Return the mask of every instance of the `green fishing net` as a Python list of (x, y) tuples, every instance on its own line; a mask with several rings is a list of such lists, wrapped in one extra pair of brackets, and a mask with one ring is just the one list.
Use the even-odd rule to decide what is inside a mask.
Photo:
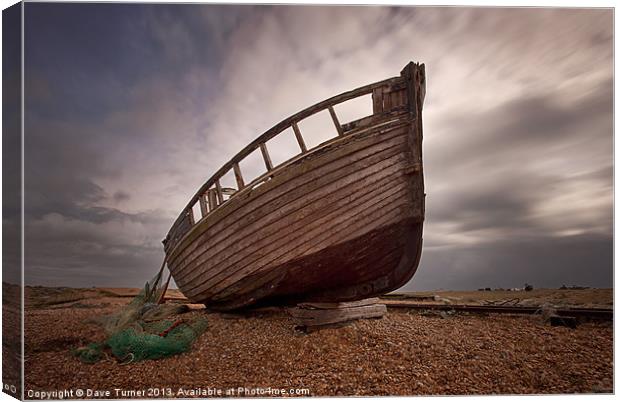
[(83, 363), (94, 363), (106, 358), (110, 354), (125, 364), (148, 359), (158, 359), (186, 352), (190, 350), (192, 344), (207, 328), (207, 322), (205, 318), (181, 318), (171, 319), (189, 310), (187, 305), (159, 304), (160, 299), (165, 290), (165, 286), (161, 286), (162, 272), (160, 271), (129, 304), (116, 313), (92, 320), (102, 325), (108, 337), (103, 343), (92, 343), (72, 351)]

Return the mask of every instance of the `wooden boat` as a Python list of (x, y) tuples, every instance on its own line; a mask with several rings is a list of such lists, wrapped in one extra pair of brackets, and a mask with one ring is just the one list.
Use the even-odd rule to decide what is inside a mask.
[[(421, 255), (424, 212), (424, 193), (422, 159), (422, 109), (425, 93), (425, 65), (410, 62), (398, 76), (338, 95), (314, 105), (280, 122), (243, 149), (211, 177), (192, 198), (173, 225), (164, 241), (167, 264), (178, 287), (192, 302), (203, 303), (214, 310), (230, 310), (254, 304), (282, 304), (306, 302), (341, 302), (365, 299), (397, 289), (410, 280), (417, 268)], [(299, 122), (321, 111), (328, 111), (338, 133), (336, 137), (311, 149), (306, 146)], [(299, 147), (299, 155), (274, 167), (266, 142), (291, 127)], [(370, 94), (372, 99), (372, 115), (344, 124), (339, 123), (335, 108), (339, 103)], [(245, 182), (239, 163), (255, 150), (260, 150), (267, 171), (249, 183)], [(229, 194), (219, 181), (231, 169), (239, 187)]]

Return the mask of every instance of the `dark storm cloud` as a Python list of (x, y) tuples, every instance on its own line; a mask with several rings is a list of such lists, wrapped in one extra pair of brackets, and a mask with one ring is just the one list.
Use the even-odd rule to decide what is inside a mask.
[(2, 55), (3, 59), (2, 68), (3, 79), (2, 84), (3, 97), (2, 110), (2, 140), (3, 152), (2, 167), (3, 171), (2, 182), (3, 195), (2, 204), (2, 238), (3, 248), (2, 261), (3, 271), (2, 275), (3, 281), (15, 284), (21, 283), (21, 200), (20, 192), (21, 188), (21, 97), (21, 51), (19, 38), (22, 28), (20, 15), (21, 11), (21, 4), (16, 4), (2, 11), (2, 33), (4, 38), (13, 38), (9, 40), (3, 40)]
[(521, 287), (526, 283), (539, 287), (547, 287), (556, 288), (562, 285), (585, 285), (595, 287), (610, 287), (613, 282), (613, 273), (610, 267), (613, 263), (613, 242), (611, 236), (581, 235), (556, 238), (534, 236), (532, 238), (493, 242), (471, 246), (446, 249), (433, 249), (424, 251), (426, 261), (421, 270), (415, 275), (416, 280), (403, 288), (410, 290), (437, 289), (451, 289), (466, 290), (484, 287), (499, 288)]
[(129, 194), (123, 191), (118, 191), (113, 194), (113, 198), (116, 202), (120, 202), (128, 200), (131, 198)]
[[(340, 92), (394, 75), (411, 59), (427, 63), (428, 87), (424, 116), (424, 150), (427, 208), (423, 262), (410, 285), (416, 288), (502, 286), (521, 286), (524, 280), (543, 287), (569, 284), (610, 285), (612, 174), (612, 13), (608, 10), (351, 7), (321, 7), (27, 3), (26, 8), (26, 221), (28, 282), (48, 284), (140, 286), (157, 268), (164, 254), (160, 242), (176, 216), (201, 183), (247, 143), (287, 115)], [(275, 146), (273, 155), (285, 151)]]
[[(439, 154), (429, 156), (431, 160), (440, 159), (443, 163), (441, 175), (449, 175), (450, 170), (458, 170), (473, 165), (475, 171), (491, 171), (502, 168), (502, 158), (506, 157), (519, 160), (517, 164), (486, 181), (471, 176), (470, 191), (452, 191), (448, 189), (437, 196), (430, 194), (429, 219), (439, 222), (445, 221), (456, 222), (461, 230), (465, 231), (489, 228), (513, 230), (518, 228), (530, 229), (533, 234), (545, 229), (542, 221), (533, 216), (537, 205), (554, 195), (554, 188), (566, 181), (596, 183), (611, 188), (613, 176), (612, 166), (608, 166), (567, 178), (562, 175), (528, 171), (524, 169), (531, 161), (553, 156), (555, 147), (562, 147), (559, 151), (568, 164), (583, 151), (583, 146), (599, 150), (605, 162), (610, 162), (608, 152), (612, 145), (611, 131), (612, 118), (612, 81), (606, 81), (590, 94), (568, 103), (553, 94), (513, 100), (488, 111), (472, 116), (463, 116), (448, 125), (461, 127), (463, 141), (445, 145)], [(611, 224), (610, 208), (604, 219)], [(590, 160), (595, 168), (600, 161)], [(471, 122), (485, 122), (482, 126)]]
[[(542, 95), (526, 96), (510, 100), (488, 111), (450, 118), (444, 124), (450, 127), (457, 126), (461, 128), (461, 142), (446, 146), (440, 156), (444, 158), (450, 158), (455, 160), (454, 166), (459, 166), (458, 162), (470, 160), (474, 157), (502, 152), (511, 153), (517, 148), (526, 151), (539, 147), (550, 147), (576, 140), (587, 140), (595, 145), (602, 144), (607, 147), (611, 146), (613, 82), (610, 78), (594, 88), (590, 94), (576, 94), (576, 99), (567, 99), (560, 94), (550, 92)], [(482, 122), (473, 126), (471, 122)]]

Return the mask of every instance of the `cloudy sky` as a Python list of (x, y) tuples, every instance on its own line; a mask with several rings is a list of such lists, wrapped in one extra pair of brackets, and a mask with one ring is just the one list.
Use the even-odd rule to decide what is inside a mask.
[(27, 3), (25, 7), (26, 282), (32, 284), (85, 286), (138, 286), (155, 273), (164, 255), (161, 242), (178, 213), (202, 183), (241, 148), (280, 120), (322, 99), (371, 82), (395, 76), (409, 60), (425, 62), (428, 80), (424, 117), (424, 157), (427, 198), (427, 215), (421, 264), (408, 289), (461, 289), (522, 286), (525, 281), (541, 288), (570, 284), (612, 287), (612, 129), (612, 10), (542, 9), (338, 7)]

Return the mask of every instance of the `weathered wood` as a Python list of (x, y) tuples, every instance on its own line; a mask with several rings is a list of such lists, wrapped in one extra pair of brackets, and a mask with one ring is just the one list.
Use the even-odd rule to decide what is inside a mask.
[(377, 304), (380, 303), (380, 299), (377, 297), (350, 302), (329, 303), (321, 302), (307, 302), (298, 304), (297, 307), (301, 309), (343, 309)]
[(303, 153), (307, 152), (307, 147), (305, 143), (297, 123), (293, 121), (292, 125), (292, 129), (293, 127), (295, 137), (302, 152)]
[(267, 171), (271, 171), (273, 169), (273, 165), (265, 143), (260, 143), (260, 148)]
[(336, 244), (367, 232), (370, 224), (376, 227), (388, 225), (401, 216), (404, 208), (402, 203), (394, 204), (389, 200), (384, 200), (379, 208), (374, 208), (369, 212), (363, 212), (354, 217), (350, 216), (341, 216), (334, 219), (333, 223), (338, 229), (330, 231), (326, 236), (323, 228), (318, 228), (294, 239), (293, 241), (287, 242), (287, 247), (283, 249), (280, 247), (275, 250), (271, 250), (271, 254), (249, 262), (243, 262), (241, 266), (231, 272), (227, 271), (221, 271), (196, 287), (188, 290), (186, 295), (190, 297), (211, 287), (217, 292), (222, 290), (242, 277), (253, 273), (260, 269), (264, 269), (271, 265), (276, 265), (284, 261), (310, 254), (328, 244)]
[[(216, 280), (215, 276), (221, 273), (233, 273), (247, 266), (259, 269), (282, 258), (288, 259), (302, 256), (308, 248), (316, 246), (317, 241), (324, 242), (336, 236), (340, 239), (344, 240), (354, 234), (358, 226), (353, 223), (371, 215), (377, 216), (391, 213), (389, 209), (379, 212), (383, 207), (400, 207), (393, 204), (393, 199), (404, 194), (404, 189), (397, 189), (392, 192), (382, 196), (368, 197), (349, 209), (342, 205), (326, 214), (317, 216), (314, 222), (310, 219), (301, 220), (307, 227), (301, 233), (299, 227), (302, 223), (297, 224), (295, 228), (290, 230), (282, 229), (282, 233), (276, 233), (269, 239), (262, 240), (252, 248), (259, 249), (261, 253), (270, 254), (268, 258), (262, 259), (251, 256), (259, 254), (254, 250), (243, 250), (238, 254), (229, 259), (223, 259), (224, 263), (218, 264), (207, 260), (207, 265), (203, 266), (202, 272), (210, 267), (211, 271), (202, 275), (194, 273), (188, 278), (180, 278), (181, 283), (193, 282), (199, 277), (207, 277)], [(331, 227), (330, 235), (325, 234), (320, 228), (329, 223)], [(377, 226), (373, 224), (362, 229), (367, 231)], [(187, 287), (188, 291), (192, 289), (192, 285)], [(376, 220), (377, 224), (382, 221)]]
[[(234, 250), (227, 250), (225, 254), (217, 255), (211, 260), (204, 257), (195, 262), (186, 263), (195, 269), (198, 265), (200, 268), (190, 272), (188, 276), (179, 274), (179, 280), (183, 282), (195, 280), (199, 276), (211, 276), (217, 273), (213, 271), (207, 273), (206, 271), (215, 269), (219, 272), (226, 268), (211, 261), (216, 260), (225, 261), (226, 266), (243, 262), (247, 263), (254, 262), (251, 258), (254, 253), (276, 250), (282, 252), (293, 249), (293, 241), (303, 235), (307, 239), (311, 239), (313, 231), (322, 225), (329, 224), (333, 218), (340, 222), (343, 211), (347, 211), (345, 202), (353, 197), (353, 195), (343, 200), (326, 213), (319, 211), (301, 219), (295, 222), (294, 217), (276, 223), (260, 233), (265, 234), (265, 238), (259, 240), (248, 238), (240, 243), (248, 244), (247, 250), (234, 244)], [(350, 214), (359, 213), (374, 207), (379, 207), (382, 203), (389, 205), (388, 197), (404, 194), (403, 190), (397, 188), (381, 198), (374, 193), (365, 196), (359, 201), (351, 202)], [(304, 227), (300, 225), (307, 225), (307, 232), (300, 232)], [(295, 252), (300, 253), (304, 250), (299, 248)], [(202, 261), (207, 263), (201, 266)]]
[[(263, 292), (265, 288), (269, 294), (274, 292), (268, 288), (273, 284), (273, 277), (283, 273), (287, 274), (288, 281), (281, 285), (298, 294), (299, 283), (295, 282), (294, 278), (304, 278), (304, 284), (310, 288), (314, 286), (319, 286), (324, 289), (325, 285), (337, 286), (342, 271), (357, 272), (356, 277), (361, 281), (371, 280), (382, 273), (387, 272), (399, 260), (402, 244), (392, 239), (399, 234), (393, 227), (388, 229), (384, 228), (365, 233), (364, 236), (356, 238), (347, 245), (342, 244), (322, 249), (321, 252), (271, 266), (267, 269), (245, 277), (229, 286), (224, 290), (209, 296), (209, 292), (201, 294), (209, 297), (214, 302), (231, 304), (232, 299), (237, 304), (240, 295), (251, 295)], [(324, 265), (325, 261), (334, 261), (340, 259), (338, 266), (340, 270), (335, 270), (329, 265)], [(367, 246), (374, 243), (381, 246), (381, 250), (375, 250)], [(380, 239), (390, 239), (387, 244)], [(313, 272), (312, 276), (307, 274)]]
[[(325, 244), (336, 241), (343, 241), (364, 231), (368, 231), (368, 226), (364, 227), (364, 225), (374, 224), (370, 227), (376, 227), (373, 221), (378, 225), (387, 224), (397, 214), (402, 212), (403, 204), (392, 205), (386, 198), (375, 202), (376, 207), (370, 212), (359, 213), (359, 217), (343, 216), (332, 217), (334, 221), (334, 230), (327, 235), (318, 228), (314, 228), (303, 234), (298, 233), (289, 241), (279, 242), (278, 246), (274, 245), (267, 246), (265, 252), (270, 254), (263, 257), (259, 255), (251, 259), (236, 261), (235, 269), (231, 267), (227, 270), (223, 270), (218, 267), (211, 267), (218, 271), (211, 276), (206, 274), (204, 282), (194, 282), (188, 287), (187, 292), (195, 290), (201, 291), (206, 290), (211, 286), (218, 285), (222, 288), (232, 280), (241, 276), (293, 258), (298, 258), (309, 253)], [(226, 283), (221, 284), (217, 281), (226, 279)], [(386, 208), (385, 211), (376, 211), (382, 207)]]
[[(335, 307), (321, 308), (317, 308), (309, 307), (308, 304), (301, 304), (294, 308), (289, 309), (289, 313), (294, 319), (299, 326), (314, 329), (319, 329), (319, 327), (361, 319), (374, 318), (382, 318), (387, 312), (386, 305), (375, 302), (369, 302), (363, 300), (355, 304), (349, 305), (346, 303), (341, 303)], [(315, 305), (325, 305), (325, 303), (315, 303)]]
[[(285, 248), (287, 237), (295, 234), (302, 230), (310, 230), (314, 227), (326, 224), (344, 210), (353, 213), (361, 212), (368, 209), (375, 203), (382, 200), (383, 196), (390, 197), (400, 196), (405, 184), (399, 180), (400, 171), (385, 170), (378, 180), (361, 180), (354, 186), (346, 186), (347, 192), (335, 191), (321, 198), (319, 202), (310, 202), (296, 211), (281, 219), (271, 219), (269, 214), (256, 223), (257, 228), (244, 228), (226, 241), (221, 242), (201, 255), (199, 260), (191, 260), (187, 259), (181, 262), (188, 268), (178, 270), (178, 281), (189, 281), (203, 274), (210, 275), (203, 263), (218, 267), (220, 261), (226, 261), (232, 263), (245, 259), (262, 248), (281, 243)], [(186, 278), (186, 269), (193, 270), (191, 276)], [(363, 186), (375, 185), (370, 191)]]
[[(231, 273), (243, 275), (266, 266), (290, 259), (295, 255), (300, 256), (311, 253), (327, 244), (346, 240), (366, 232), (371, 228), (389, 224), (402, 215), (404, 208), (402, 203), (395, 204), (387, 195), (386, 197), (367, 202), (368, 209), (353, 210), (345, 215), (341, 213), (327, 218), (319, 224), (333, 223), (333, 229), (327, 237), (322, 231), (320, 227), (311, 226), (307, 232), (297, 233), (289, 238), (280, 239), (264, 246), (260, 253), (267, 253), (269, 257), (256, 259), (240, 258), (230, 261), (226, 261), (228, 268), (223, 270), (221, 266), (208, 265), (218, 271), (200, 276), (211, 278), (202, 286), (191, 281), (193, 285), (188, 287), (188, 291), (194, 286), (198, 285), (200, 291), (206, 290), (210, 285), (216, 283), (221, 273), (224, 277)], [(230, 264), (234, 264), (237, 268), (232, 268)], [(398, 196), (403, 197), (404, 191)], [(247, 266), (251, 271), (244, 270)]]
[[(366, 127), (356, 128), (347, 133), (347, 135), (359, 135), (360, 138), (364, 137), (370, 133), (373, 135), (385, 135), (393, 130), (402, 126), (407, 123), (403, 116), (407, 116), (401, 112), (400, 116), (391, 112), (380, 117), (371, 123), (377, 126), (373, 131), (372, 127)], [(274, 177), (274, 175), (280, 174), (288, 171), (288, 167), (296, 164), (303, 158), (304, 154), (301, 154), (274, 168), (273, 172), (268, 172), (254, 180), (253, 182), (246, 186), (244, 190), (253, 190), (255, 184)], [(171, 238), (179, 239), (186, 234), (191, 225), (185, 226), (180, 216), (170, 230)], [(332, 146), (342, 141), (340, 137), (336, 137), (318, 146), (315, 150), (316, 151)], [(167, 249), (174, 250), (176, 243), (171, 239), (167, 244)], [(211, 221), (218, 218), (209, 216)]]
[(384, 88), (380, 87), (379, 88), (375, 88), (372, 93), (373, 107), (373, 113), (374, 115), (382, 113), (384, 111), (383, 104), (383, 89)]
[(190, 207), (186, 212), (189, 218), (191, 225), (194, 225), (196, 221), (193, 213), (193, 208)]
[[(266, 132), (242, 150), (208, 180), (203, 187), (216, 189), (206, 197), (200, 190), (194, 198), (200, 203), (203, 216), (205, 203), (215, 197), (218, 208), (208, 207), (208, 214), (198, 223), (194, 222), (191, 200), (171, 229), (165, 243), (170, 269), (179, 287), (191, 301), (207, 303), (211, 308), (225, 310), (246, 306), (265, 298), (277, 302), (288, 300), (327, 302), (353, 301), (384, 293), (399, 287), (413, 275), (419, 262), (424, 211), (423, 175), (421, 152), (422, 129), (421, 120), (424, 74), (423, 66), (411, 63), (404, 68), (400, 77), (383, 81), (328, 99), (284, 120)], [(325, 109), (329, 114), (340, 135), (308, 151), (297, 122)], [(290, 126), (301, 149), (300, 154), (277, 166), (272, 162), (265, 142)], [(373, 115), (344, 125), (340, 125), (334, 105), (364, 94), (372, 94)], [(244, 182), (239, 162), (259, 147), (268, 171), (249, 182)], [(238, 188), (224, 204), (219, 178), (232, 168)], [(318, 304), (325, 311), (339, 311), (342, 306)], [(370, 303), (358, 304), (347, 309), (373, 308)], [(321, 325), (334, 324), (328, 319), (316, 321)]]
[(339, 136), (343, 136), (344, 134), (343, 129), (338, 119), (334, 109), (332, 106), (329, 106), (328, 109), (333, 122), (335, 126)]
[(188, 205), (192, 204), (195, 199), (218, 179), (222, 177), (234, 164), (240, 161), (256, 149), (261, 142), (266, 142), (294, 124), (330, 106), (334, 106), (340, 103), (362, 96), (372, 93), (374, 89), (383, 87), (394, 88), (402, 86), (404, 82), (402, 77), (398, 76), (368, 85), (340, 94), (309, 107), (283, 120), (267, 131), (243, 149), (213, 175), (209, 180), (207, 180), (190, 201)]
[[(351, 157), (348, 161), (337, 159), (327, 164), (322, 164), (311, 170), (312, 163), (291, 170), (293, 181), (284, 176), (278, 177), (265, 188), (263, 193), (257, 192), (255, 201), (250, 204), (246, 204), (235, 212), (235, 216), (228, 215), (220, 221), (201, 233), (199, 227), (195, 229), (196, 236), (187, 239), (188, 247), (180, 254), (172, 252), (171, 259), (172, 263), (176, 265), (178, 257), (189, 256), (195, 258), (196, 254), (191, 254), (195, 249), (214, 250), (220, 241), (247, 228), (249, 222), (255, 229), (265, 227), (269, 222), (285, 215), (313, 201), (325, 198), (330, 192), (338, 191), (349, 186), (356, 181), (364, 179), (366, 175), (378, 171), (386, 175), (392, 172), (390, 158), (395, 157), (398, 162), (406, 158), (401, 155), (403, 148), (406, 144), (406, 137), (398, 136), (359, 150), (356, 158)], [(200, 235), (210, 243), (208, 248), (204, 241), (195, 242)], [(308, 173), (300, 175), (297, 171), (303, 168)], [(232, 216), (230, 223), (224, 219), (228, 216)], [(354, 172), (355, 176), (347, 177)], [(269, 220), (265, 220), (266, 214)]]
[(220, 205), (224, 202), (223, 195), (223, 191), (220, 182), (219, 178), (218, 180), (215, 181), (216, 189), (217, 201)]
[(399, 107), (398, 109), (376, 115), (369, 116), (356, 120), (350, 122), (342, 125), (342, 129), (345, 134), (349, 134), (350, 131), (357, 130), (363, 128), (377, 128), (383, 125), (399, 119), (405, 109)]
[(385, 112), (389, 112), (392, 108), (392, 99), (390, 95), (390, 93), (387, 89), (384, 89), (383, 98), (383, 109)]
[(207, 191), (208, 200), (210, 211), (212, 211), (216, 209), (218, 205), (216, 190), (215, 192), (212, 188)]
[(206, 198), (206, 194), (204, 194), (199, 198), (201, 213), (203, 217), (206, 217), (208, 213), (209, 212)]
[[(393, 191), (387, 191), (383, 194), (374, 192), (367, 198), (362, 198), (359, 204), (353, 203), (347, 210), (346, 205), (341, 207), (344, 211), (337, 210), (324, 217), (314, 215), (316, 222), (304, 222), (306, 227), (296, 227), (294, 232), (284, 229), (276, 222), (276, 228), (281, 231), (276, 233), (277, 237), (265, 240), (266, 244), (260, 240), (261, 252), (277, 250), (280, 254), (292, 249), (299, 254), (303, 252), (300, 244), (304, 241), (296, 242), (302, 235), (307, 239), (312, 237), (314, 233), (321, 233), (321, 225), (330, 224), (332, 233), (337, 234), (337, 224), (353, 216), (359, 219), (372, 210), (374, 204), (378, 209), (384, 205), (394, 205), (394, 199), (403, 195), (403, 191), (396, 185)], [(226, 269), (228, 265), (243, 261), (246, 265), (256, 261), (248, 258), (254, 250), (250, 248), (231, 255), (225, 254), (218, 257), (218, 252), (228, 249), (220, 248), (214, 255), (206, 254), (194, 261), (188, 261), (184, 262), (193, 273), (187, 278), (179, 272), (179, 280), (183, 281), (187, 280), (191, 281), (200, 276), (212, 277), (216, 274)], [(293, 214), (288, 220), (282, 219), (282, 225), (297, 226), (293, 223), (297, 218)], [(268, 236), (271, 226), (256, 234)], [(317, 203), (317, 207), (330, 208), (324, 203)], [(228, 244), (231, 248), (235, 242), (231, 241), (221, 245)], [(205, 272), (209, 267), (218, 271)], [(369, 230), (376, 226), (374, 224), (365, 228)], [(354, 226), (348, 228), (349, 233), (354, 230)], [(217, 261), (226, 261), (223, 266)], [(386, 170), (387, 175), (394, 171)], [(200, 271), (206, 274), (201, 276)], [(203, 267), (197, 271), (197, 267)]]
[[(277, 180), (266, 186), (262, 186), (252, 191), (251, 196), (255, 201), (248, 204), (246, 198), (251, 195), (239, 196), (228, 201), (225, 208), (220, 209), (201, 225), (197, 226), (183, 238), (178, 246), (171, 253), (171, 260), (175, 260), (178, 254), (199, 246), (203, 242), (195, 242), (196, 238), (210, 229), (214, 232), (237, 231), (238, 227), (223, 224), (222, 228), (216, 227), (224, 219), (235, 212), (235, 222), (240, 222), (244, 219), (257, 220), (259, 215), (255, 214), (246, 218), (247, 214), (261, 208), (271, 211), (281, 208), (287, 200), (291, 199), (293, 189), (301, 188), (305, 192), (310, 192), (324, 185), (327, 176), (331, 172), (338, 172), (336, 178), (346, 173), (343, 169), (359, 158), (385, 158), (378, 152), (408, 141), (403, 136), (406, 132), (407, 126), (395, 126), (389, 130), (362, 134), (354, 141), (355, 145), (349, 144), (342, 146), (337, 143), (331, 144), (332, 150), (324, 155), (304, 163), (302, 168), (300, 164), (293, 165), (279, 175), (274, 169), (274, 176)], [(310, 173), (306, 175), (299, 175), (300, 169)]]
[(245, 185), (244, 182), (242, 174), (238, 163), (234, 163), (233, 166), (234, 174), (238, 188), (239, 190), (243, 189)]
[[(311, 299), (324, 301), (339, 300), (357, 300), (361, 298), (372, 296), (374, 292), (389, 286), (389, 282), (380, 277), (380, 283), (372, 284), (378, 276), (389, 274), (393, 266), (398, 263), (402, 254), (403, 240), (403, 234), (406, 229), (402, 224), (399, 224), (373, 231), (346, 243), (331, 246), (316, 254), (275, 266), (267, 271), (248, 276), (231, 286), (227, 290), (216, 295), (217, 303), (229, 305), (233, 304), (244, 305), (250, 297), (262, 298), (266, 295), (257, 296), (265, 287), (256, 291), (252, 290), (255, 283), (261, 283), (254, 278), (261, 278), (286, 273), (287, 280), (280, 283), (270, 281), (267, 285), (276, 286), (282, 290), (287, 289), (305, 300)], [(345, 272), (364, 282), (371, 281), (371, 288), (360, 287), (361, 292), (337, 291), (342, 285), (343, 276)], [(316, 290), (326, 290), (326, 286), (335, 287), (336, 297), (331, 297), (326, 298), (319, 294)], [(303, 278), (308, 293), (305, 295), (298, 292), (299, 278)], [(331, 261), (338, 264), (339, 270), (335, 270), (325, 261)], [(368, 244), (373, 244), (381, 249), (368, 248)], [(229, 298), (221, 298), (227, 294)], [(216, 298), (211, 298), (212, 304)], [(273, 294), (273, 289), (268, 291)]]

